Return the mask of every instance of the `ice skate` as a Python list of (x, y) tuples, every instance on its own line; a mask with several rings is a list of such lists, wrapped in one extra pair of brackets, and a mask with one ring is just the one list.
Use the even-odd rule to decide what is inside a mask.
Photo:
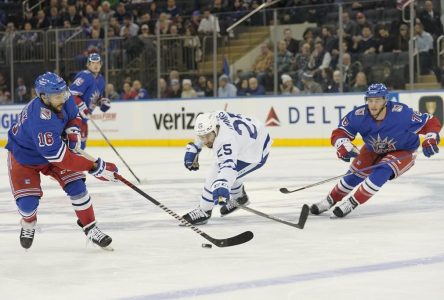
[(207, 223), (211, 216), (212, 211), (211, 210), (207, 211), (202, 210), (199, 206), (197, 208), (182, 216), (182, 218), (193, 225), (202, 225)]
[(341, 218), (346, 216), (347, 215), (356, 208), (359, 204), (353, 197), (349, 197), (348, 199), (342, 201), (334, 208), (332, 217), (339, 217)]
[(29, 249), (32, 245), (35, 233), (36, 220), (35, 220), (31, 222), (26, 222), (25, 220), (21, 219), (21, 225), (22, 227), (20, 233), (20, 242), (21, 246), (25, 249)]
[(82, 225), (79, 220), (77, 222), (80, 227), (82, 227), (82, 228), (84, 232), (87, 237), (87, 239), (100, 247), (105, 250), (111, 250), (112, 252), (113, 248), (110, 245), (112, 241), (112, 238), (106, 234), (101, 231), (96, 224), (96, 220), (91, 223), (85, 226)]
[(249, 198), (245, 191), (244, 187), (242, 188), (243, 194), (242, 196), (238, 198), (227, 202), (228, 203), (220, 208), (220, 212), (222, 217), (227, 215), (233, 212), (238, 209), (238, 208), (235, 203), (232, 202), (234, 201), (240, 205), (247, 206), (249, 203)]
[(325, 199), (312, 205), (311, 204), (310, 210), (313, 215), (318, 215), (324, 212), (329, 210), (330, 208), (334, 206), (334, 202), (332, 198), (328, 195)]

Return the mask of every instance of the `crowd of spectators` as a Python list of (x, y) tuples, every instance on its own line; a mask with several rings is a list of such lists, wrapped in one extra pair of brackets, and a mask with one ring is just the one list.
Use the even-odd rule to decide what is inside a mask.
[[(375, 1), (341, 1), (349, 4), (342, 15), (344, 27), (344, 42), (339, 46), (337, 18), (327, 5), (340, 1), (329, 0), (321, 1), (310, 0), (300, 1), (289, 0), (280, 2), (277, 6), (288, 8), (280, 11), (279, 20), (280, 24), (293, 24), (307, 21), (317, 23), (318, 27), (306, 29), (301, 40), (294, 39), (290, 26), (283, 31), (283, 40), (277, 41), (277, 53), (273, 52), (274, 46), (264, 42), (250, 69), (240, 70), (231, 76), (221, 75), (217, 81), (216, 90), (209, 78), (196, 72), (193, 76), (183, 76), (173, 67), (169, 75), (159, 79), (160, 96), (169, 98), (212, 97), (215, 91), (219, 97), (229, 97), (255, 95), (264, 95), (273, 91), (273, 78), (277, 76), (279, 92), (284, 95), (292, 95), (324, 92), (329, 93), (339, 92), (341, 80), (344, 91), (360, 91), (366, 86), (368, 78), (375, 79), (373, 64), (366, 65), (366, 59), (385, 53), (402, 53), (408, 51), (409, 26), (401, 21), (401, 12), (399, 8), (407, 1), (403, 0)], [(104, 27), (108, 23), (108, 37), (122, 37), (126, 58), (130, 60), (138, 55), (142, 49), (155, 49), (154, 33), (158, 31), (162, 34), (184, 37), (183, 43), (177, 47), (184, 50), (186, 69), (197, 70), (202, 57), (202, 36), (216, 32), (219, 36), (228, 38), (227, 27), (259, 5), (262, 1), (248, 0), (227, 0), (187, 1), (187, 5), (180, 5), (174, 0), (160, 1), (150, 0), (146, 1), (52, 0), (45, 2), (36, 11), (27, 10), (23, 17), (10, 20), (0, 10), (0, 55), (5, 56), (9, 41), (14, 40), (19, 48), (31, 49), (38, 37), (35, 30), (79, 27), (90, 40), (84, 53), (80, 53), (76, 58), (80, 66), (84, 66), (84, 59), (89, 52), (104, 52), (103, 38), (105, 34)], [(440, 69), (435, 63), (436, 39), (444, 33), (439, 13), (431, 0), (426, 0), (416, 13), (414, 30), (420, 59), (420, 74), (430, 74), (433, 70), (440, 76)], [(138, 78), (126, 78), (123, 83), (107, 85), (107, 94), (116, 99), (133, 100), (156, 97), (157, 91), (148, 89)], [(382, 66), (380, 72), (382, 81), (393, 88), (403, 88), (403, 81), (394, 75), (390, 66)], [(33, 89), (26, 86), (23, 78), (16, 78), (15, 91), (16, 101), (24, 101)], [(0, 103), (8, 102), (9, 85), (5, 70), (0, 75)], [(390, 19), (376, 18), (374, 12), (382, 9), (396, 10)], [(263, 16), (254, 16), (247, 21), (251, 25), (265, 25)], [(339, 69), (339, 47), (343, 49), (342, 79)], [(318, 4), (308, 9), (299, 7)], [(108, 51), (118, 46), (109, 45)], [(111, 51), (110, 60), (114, 59)]]

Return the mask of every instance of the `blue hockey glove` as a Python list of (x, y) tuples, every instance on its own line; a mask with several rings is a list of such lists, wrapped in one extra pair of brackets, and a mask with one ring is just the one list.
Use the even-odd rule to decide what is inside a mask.
[(198, 146), (193, 143), (188, 143), (186, 148), (186, 152), (184, 158), (184, 163), (185, 167), (191, 171), (195, 171), (199, 169), (198, 156), (201, 150)]
[(103, 112), (105, 112), (109, 110), (111, 106), (111, 102), (110, 99), (106, 98), (103, 98), (99, 99), (98, 103), (100, 107), (100, 110)]
[(426, 157), (430, 157), (435, 154), (439, 152), (438, 143), (439, 145), (440, 139), (440, 138), (438, 134), (433, 132), (430, 132), (425, 135), (425, 138), (422, 144), (423, 152)]
[(101, 158), (98, 158), (96, 162), (96, 167), (90, 170), (89, 173), (90, 174), (94, 176), (100, 180), (117, 182), (118, 180), (113, 174), (118, 172), (118, 168), (112, 163), (103, 161)]
[(346, 162), (350, 162), (350, 159), (354, 157), (358, 157), (359, 151), (356, 147), (356, 146), (351, 143), (350, 139), (346, 138), (340, 138), (335, 142), (335, 146), (337, 150), (337, 154), (338, 158), (339, 158)]
[(230, 197), (230, 191), (227, 183), (228, 182), (219, 180), (214, 182), (211, 188), (212, 190), (213, 201), (215, 205), (226, 205)]

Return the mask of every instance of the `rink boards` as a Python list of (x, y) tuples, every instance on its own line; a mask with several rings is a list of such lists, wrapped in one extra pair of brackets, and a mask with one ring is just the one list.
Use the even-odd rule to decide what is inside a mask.
[[(356, 106), (364, 104), (363, 94), (327, 94), (311, 96), (285, 97), (274, 97), (207, 99), (203, 98), (186, 100), (117, 101), (112, 104), (112, 108), (106, 113), (101, 113), (97, 108), (92, 117), (114, 146), (182, 146), (193, 139), (193, 132), (194, 120), (199, 113), (220, 110), (244, 114), (255, 118), (265, 123), (274, 141), (274, 146), (326, 146), (331, 145), (329, 139), (331, 132), (338, 124), (340, 119), (348, 112)], [(390, 93), (390, 101), (400, 101), (419, 111), (433, 113), (443, 124), (444, 116), (443, 107), (444, 91), (425, 91), (409, 93)], [(23, 106), (0, 106), (0, 145), (4, 146), (7, 136), (7, 131), (16, 120)], [(89, 146), (106, 146), (104, 139), (93, 125), (89, 123)]]

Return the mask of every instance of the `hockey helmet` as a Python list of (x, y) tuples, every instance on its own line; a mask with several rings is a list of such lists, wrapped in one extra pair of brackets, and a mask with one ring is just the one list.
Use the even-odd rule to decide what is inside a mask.
[(194, 131), (197, 136), (202, 136), (206, 135), (211, 132), (216, 131), (216, 128), (218, 124), (216, 116), (214, 113), (203, 113), (198, 115), (195, 121)]
[(371, 84), (368, 88), (365, 94), (365, 100), (367, 100), (369, 98), (384, 98), (386, 101), (388, 98), (388, 91), (386, 87), (383, 83), (374, 83), (376, 84)]
[(35, 90), (37, 95), (40, 96), (40, 94), (55, 94), (66, 93), (67, 91), (67, 86), (65, 81), (58, 75), (54, 73), (50, 72), (46, 72), (38, 77), (35, 82)]
[(92, 62), (100, 62), (102, 61), (101, 56), (97, 53), (93, 53), (89, 54), (89, 55), (87, 59), (87, 64), (91, 63)]

